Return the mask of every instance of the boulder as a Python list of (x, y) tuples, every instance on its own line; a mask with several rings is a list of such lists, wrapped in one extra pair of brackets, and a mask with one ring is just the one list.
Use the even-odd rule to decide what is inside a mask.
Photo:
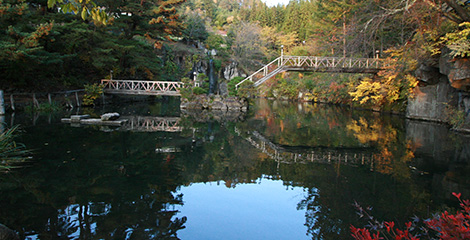
[(248, 107), (248, 104), (245, 99), (240, 99), (236, 97), (223, 97), (219, 95), (208, 96), (204, 95), (199, 95), (190, 101), (186, 100), (183, 100), (180, 105), (180, 109), (209, 109), (213, 110), (232, 111), (246, 111)]
[(243, 101), (242, 99), (238, 100), (239, 99), (232, 97), (228, 97), (230, 98), (226, 98), (225, 102), (228, 110), (241, 110), (242, 107), (244, 102)]
[(0, 224), (0, 240), (18, 240), (20, 239), (17, 233), (9, 228), (2, 224)]
[(209, 108), (213, 110), (223, 110), (223, 111), (227, 110), (227, 108), (226, 104), (222, 101), (213, 101), (210, 105), (210, 107)]
[(115, 112), (116, 113), (106, 113), (102, 115), (101, 116), (101, 121), (110, 121), (117, 120), (120, 116), (120, 114)]

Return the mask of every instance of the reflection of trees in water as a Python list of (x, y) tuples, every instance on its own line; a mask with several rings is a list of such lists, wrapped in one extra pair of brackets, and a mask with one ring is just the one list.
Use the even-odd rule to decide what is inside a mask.
[[(406, 220), (412, 212), (418, 212), (422, 210), (429, 198), (429, 194), (423, 194), (410, 177), (395, 178), (373, 169), (380, 164), (375, 162), (371, 172), (370, 163), (363, 166), (353, 161), (352, 157), (344, 163), (344, 153), (352, 150), (357, 151), (356, 147), (324, 147), (329, 143), (322, 142), (322, 148), (315, 149), (317, 153), (326, 152), (336, 152), (342, 154), (341, 161), (336, 161), (333, 156), (330, 164), (327, 160), (319, 161), (289, 161), (280, 162), (262, 152), (245, 139), (255, 139), (253, 132), (265, 130), (263, 122), (251, 119), (244, 122), (216, 124), (207, 124), (196, 123), (198, 131), (189, 133), (197, 142), (201, 141), (205, 142), (192, 150), (191, 157), (185, 158), (185, 170), (184, 175), (188, 182), (199, 181), (215, 181), (224, 180), (227, 187), (233, 187), (241, 183), (253, 182), (257, 179), (264, 176), (270, 176), (284, 181), (285, 185), (299, 186), (306, 188), (306, 198), (298, 204), (298, 210), (305, 210), (305, 224), (308, 228), (307, 234), (314, 239), (341, 239), (350, 237), (349, 228), (350, 224), (357, 224), (359, 220), (352, 205), (355, 200), (368, 206), (375, 206), (374, 210), (378, 218)], [(371, 151), (369, 155), (382, 154), (379, 145), (383, 143), (389, 148), (398, 152), (402, 147), (406, 147), (406, 143), (399, 147), (395, 146), (404, 136), (396, 129), (394, 134), (385, 134), (387, 140), (382, 140), (381, 132), (376, 133), (376, 141), (370, 141), (363, 143), (356, 140), (360, 146)], [(284, 150), (292, 151), (305, 157), (301, 147), (289, 148), (283, 145)], [(388, 127), (395, 129), (388, 122), (376, 128), (386, 132)], [(347, 131), (345, 126), (352, 121), (345, 121), (341, 126), (343, 131)], [(409, 171), (405, 163), (404, 168), (396, 171)], [(291, 130), (291, 126), (284, 129), (284, 133)], [(355, 132), (351, 130), (350, 137), (355, 137)], [(258, 135), (257, 142), (261, 146), (261, 139)], [(375, 119), (370, 119), (368, 123), (376, 121), (383, 123)], [(370, 128), (362, 128), (363, 133)], [(275, 144), (266, 141), (266, 145)], [(276, 135), (270, 137), (276, 140)], [(396, 170), (390, 170), (390, 175)], [(390, 169), (398, 165), (391, 165)], [(311, 147), (306, 150), (311, 151)]]
[(346, 148), (350, 147), (357, 148), (374, 147), (372, 170), (386, 174), (390, 174), (397, 178), (410, 178), (409, 163), (414, 157), (414, 149), (417, 147), (407, 140), (402, 121), (397, 123), (398, 118), (391, 118), (369, 112), (361, 112), (357, 114), (345, 108), (305, 103), (294, 104), (290, 103), (275, 102), (270, 104), (262, 100), (257, 106), (254, 116), (258, 121), (249, 120), (247, 123), (238, 125), (242, 131), (257, 123), (262, 119), (263, 125), (258, 125), (256, 129), (250, 129), (258, 131), (272, 142), (279, 145), (294, 146), (301, 146), (332, 148)]
[[(182, 203), (181, 196), (173, 195), (179, 186), (192, 183), (224, 180), (227, 187), (234, 187), (238, 184), (252, 182), (265, 175), (282, 180), (286, 186), (300, 186), (306, 189), (306, 198), (298, 204), (298, 208), (304, 210), (309, 234), (313, 238), (340, 239), (349, 237), (349, 225), (359, 222), (351, 203), (355, 200), (365, 206), (374, 206), (374, 214), (377, 218), (390, 220), (407, 219), (409, 214), (421, 212), (427, 205), (429, 194), (414, 183), (406, 163), (412, 156), (412, 147), (407, 145), (402, 130), (389, 120), (376, 117), (360, 118), (349, 112), (328, 107), (312, 105), (300, 108), (294, 105), (271, 108), (268, 104), (243, 122), (197, 123), (182, 119), (183, 133), (130, 133), (122, 132), (104, 133), (88, 129), (72, 129), (68, 127), (54, 131), (44, 128), (35, 129), (30, 135), (49, 136), (47, 147), (36, 137), (30, 139), (28, 147), (39, 149), (44, 148), (47, 153), (37, 156), (39, 164), (13, 179), (2, 175), (0, 205), (17, 209), (2, 213), (0, 221), (15, 229), (24, 229), (22, 234), (39, 235), (45, 239), (58, 238), (62, 236), (76, 236), (80, 239), (101, 238), (125, 239), (127, 235), (135, 239), (175, 238), (177, 230), (184, 227), (184, 218), (176, 219), (174, 207)], [(326, 150), (358, 147), (371, 149), (381, 160), (374, 163), (374, 172), (370, 172), (370, 166), (353, 166), (332, 161), (292, 163), (278, 163), (244, 140), (253, 129), (262, 133), (271, 141), (300, 149), (306, 146), (320, 146)], [(155, 152), (156, 147), (160, 149), (167, 146), (177, 146), (181, 151), (171, 155)]]
[[(176, 218), (177, 211), (174, 210), (175, 206), (183, 204), (181, 195), (173, 196), (171, 187), (163, 191), (151, 189), (138, 195), (129, 190), (126, 194), (130, 194), (124, 199), (110, 195), (98, 197), (104, 193), (94, 193), (87, 192), (79, 193), (66, 206), (56, 209), (52, 202), (47, 201), (40, 203), (36, 201), (39, 199), (27, 192), (21, 194), (9, 195), (21, 199), (16, 199), (15, 207), (23, 207), (28, 208), (27, 213), (20, 214), (20, 218), (12, 212), (8, 216), (2, 215), (2, 220), (6, 222), (16, 230), (22, 229), (21, 236), (32, 236), (36, 235), (42, 239), (54, 239), (60, 237), (75, 239), (151, 239), (176, 239), (177, 231), (183, 228), (186, 218)], [(4, 207), (8, 207), (10, 200), (6, 194), (2, 196), (0, 201)], [(52, 193), (39, 193), (40, 189), (28, 189), (36, 192), (33, 194), (44, 194), (49, 195)], [(14, 226), (14, 222), (21, 222), (22, 226)], [(89, 202), (76, 201), (77, 198)], [(109, 188), (105, 191), (117, 191)], [(53, 193), (60, 195), (64, 193)]]
[(414, 148), (410, 141), (406, 140), (405, 132), (399, 131), (389, 123), (385, 122), (380, 119), (372, 119), (368, 120), (362, 117), (357, 120), (352, 119), (347, 125), (346, 128), (353, 133), (362, 144), (372, 144), (376, 146), (378, 151), (374, 155), (374, 166), (373, 170), (385, 174), (391, 175), (397, 179), (407, 179), (411, 177), (411, 173), (408, 164), (414, 157)]
[(148, 201), (144, 203), (141, 201), (135, 202), (121, 204), (101, 203), (90, 203), (86, 205), (74, 204), (67, 206), (64, 210), (60, 210), (57, 221), (53, 220), (47, 224), (46, 228), (50, 229), (47, 234), (51, 236), (67, 236), (75, 239), (107, 239), (111, 238), (116, 239), (176, 239), (176, 234), (178, 230), (182, 229), (186, 218), (174, 218), (176, 212), (167, 208), (154, 209), (154, 201)]
[[(30, 134), (23, 139), (33, 148), (37, 148), (35, 157), (37, 164), (32, 167), (6, 175), (1, 176), (0, 195), (0, 205), (9, 211), (2, 211), (0, 221), (18, 231), (23, 236), (36, 236), (43, 239), (176, 239), (178, 230), (184, 228), (185, 217), (177, 219), (175, 207), (183, 204), (181, 195), (174, 195), (181, 183), (181, 169), (177, 162), (178, 156), (155, 152), (155, 145), (162, 145), (159, 139), (170, 145), (182, 142), (174, 134), (164, 133), (158, 134), (115, 132), (105, 133), (88, 128), (77, 128), (50, 126), (30, 129)], [(38, 140), (39, 136), (49, 136), (43, 140)], [(42, 141), (47, 141), (46, 148)], [(51, 127), (56, 129), (51, 131)]]
[[(298, 208), (306, 211), (306, 225), (309, 229), (308, 234), (314, 239), (328, 239), (349, 238), (349, 225), (359, 221), (352, 204), (355, 200), (366, 206), (374, 206), (374, 215), (380, 219), (392, 219), (403, 222), (409, 218), (413, 213), (426, 215), (429, 202), (430, 195), (413, 181), (408, 164), (414, 158), (413, 151), (414, 147), (408, 142), (402, 125), (382, 116), (362, 112), (358, 117), (352, 112), (344, 114), (344, 109), (307, 104), (302, 106), (289, 105), (276, 108), (269, 105), (260, 105), (255, 114), (256, 121), (252, 119), (244, 123), (237, 124), (239, 132), (243, 133), (255, 130), (265, 135), (269, 142), (284, 146), (297, 146), (296, 153), (305, 156), (311, 153), (311, 147), (321, 146), (322, 151), (335, 152), (339, 153), (349, 148), (368, 149), (373, 157), (372, 163), (366, 166), (356, 165), (352, 162), (346, 161), (299, 161), (281, 162), (278, 172), (285, 183), (306, 187), (308, 193), (303, 201), (299, 203)], [(310, 146), (310, 150), (302, 153), (300, 147)], [(251, 127), (257, 124), (256, 128)]]

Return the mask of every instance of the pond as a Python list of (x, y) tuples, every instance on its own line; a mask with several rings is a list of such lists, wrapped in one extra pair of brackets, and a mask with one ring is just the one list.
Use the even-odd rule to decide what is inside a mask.
[(470, 138), (450, 132), (445, 125), (407, 120), (402, 117), (321, 104), (284, 102), (255, 100), (247, 114), (228, 114), (221, 116), (208, 112), (180, 112), (178, 99), (169, 99), (141, 102), (91, 109), (72, 110), (73, 114), (82, 113), (98, 116), (102, 113), (116, 111), (130, 120), (124, 127), (77, 126), (61, 123), (59, 119), (72, 113), (7, 115), (5, 119), (6, 125), (21, 124), (24, 131), (18, 140), (34, 151), (34, 158), (23, 167), (0, 175), (0, 222), (16, 231), (25, 239), (323, 239), (351, 239), (349, 225), (364, 226), (367, 222), (358, 216), (354, 203), (372, 207), (370, 213), (380, 220), (392, 220), (402, 225), (415, 215), (425, 218), (439, 210), (459, 207), (451, 192), (461, 192), (464, 198), (470, 198), (469, 184)]

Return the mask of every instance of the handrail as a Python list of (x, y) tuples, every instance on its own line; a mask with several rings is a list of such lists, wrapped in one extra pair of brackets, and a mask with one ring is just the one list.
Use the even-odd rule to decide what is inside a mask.
[(282, 65), (282, 57), (284, 56), (280, 56), (263, 67), (240, 82), (234, 86), (238, 89), (239, 85), (240, 85), (247, 80), (249, 80), (252, 82), (253, 82), (253, 78), (254, 76), (264, 70), (263, 75), (264, 76), (268, 75), (268, 67), (276, 62), (277, 62), (278, 67)]
[[(341, 57), (330, 57), (308, 56), (296, 56), (284, 55), (277, 58), (263, 67), (258, 70), (235, 85), (237, 89), (244, 82), (248, 80), (253, 81), (254, 76), (255, 76), (263, 71), (263, 77), (257, 81), (261, 80), (265, 81), (266, 76), (282, 67), (307, 68), (319, 69), (332, 68), (339, 68), (344, 70), (347, 69), (360, 69), (376, 71), (383, 69), (391, 65), (389, 63), (386, 59), (372, 58), (363, 58)], [(278, 68), (277, 68), (269, 72), (269, 66), (273, 65), (276, 61)]]
[(118, 92), (126, 93), (130, 93), (150, 95), (169, 95), (173, 96), (180, 95), (179, 89), (183, 87), (184, 83), (180, 82), (170, 81), (158, 81), (136, 80), (118, 80), (102, 79), (101, 84), (106, 92), (111, 93), (120, 93)]

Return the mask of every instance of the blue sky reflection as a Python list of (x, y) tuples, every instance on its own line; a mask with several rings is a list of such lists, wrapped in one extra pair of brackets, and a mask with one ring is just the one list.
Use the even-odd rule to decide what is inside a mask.
[(307, 229), (304, 225), (305, 221), (305, 210), (296, 210), (297, 205), (304, 197), (304, 190), (299, 187), (288, 187), (283, 185), (281, 181), (276, 181), (265, 179), (258, 179), (256, 183), (248, 184), (239, 184), (234, 188), (227, 188), (223, 182), (197, 183), (186, 187), (182, 187), (179, 193), (183, 193), (184, 206), (180, 207), (178, 217), (186, 216), (188, 219), (183, 230), (178, 231), (178, 237), (182, 239), (222, 239), (226, 240), (235, 239), (309, 239), (306, 235)]

